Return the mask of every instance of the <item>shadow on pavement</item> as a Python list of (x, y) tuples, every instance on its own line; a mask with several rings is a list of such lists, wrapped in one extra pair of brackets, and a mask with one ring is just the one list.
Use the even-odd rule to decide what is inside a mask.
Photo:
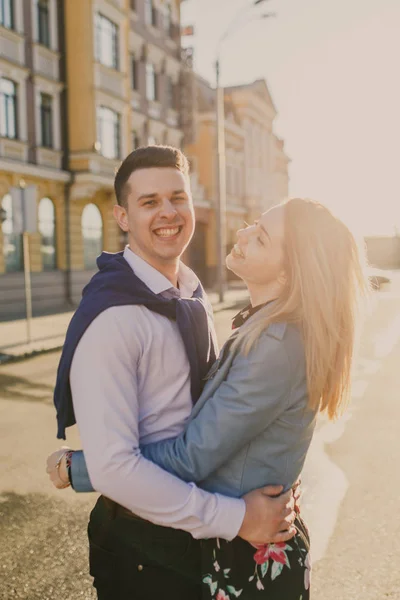
[(17, 400), (43, 402), (52, 402), (53, 396), (54, 385), (33, 381), (31, 377), (30, 379), (4, 372), (0, 374), (0, 395), (3, 399), (12, 400)]
[(70, 506), (64, 502), (50, 499), (44, 495), (34, 494), (22, 496), (9, 491), (0, 496), (0, 565), (0, 597), (9, 600), (13, 599), (36, 600), (75, 600), (79, 598), (91, 600), (96, 598), (88, 572), (86, 528), (89, 514), (87, 510)]

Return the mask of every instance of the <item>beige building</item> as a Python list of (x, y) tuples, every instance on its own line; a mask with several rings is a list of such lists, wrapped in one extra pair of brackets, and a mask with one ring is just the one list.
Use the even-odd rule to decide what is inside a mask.
[[(284, 150), (284, 143), (273, 133), (273, 122), (277, 114), (265, 81), (261, 80), (250, 84), (225, 89), (225, 130), (227, 209), (227, 253), (236, 241), (236, 231), (243, 226), (245, 221), (251, 222), (264, 211), (288, 196), (288, 170), (289, 160)], [(185, 146), (185, 150), (190, 160), (197, 177), (197, 181), (203, 191), (201, 210), (196, 208), (198, 226), (189, 255), (191, 264), (202, 279), (209, 285), (214, 284), (217, 259), (217, 238), (215, 212), (216, 200), (218, 194), (216, 152), (216, 118), (215, 91), (205, 80), (198, 76), (194, 76), (196, 89), (195, 104), (195, 135), (192, 143)]]

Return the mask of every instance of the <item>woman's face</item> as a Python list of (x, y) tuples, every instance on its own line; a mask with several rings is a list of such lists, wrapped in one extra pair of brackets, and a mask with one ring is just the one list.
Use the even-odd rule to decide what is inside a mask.
[(250, 226), (237, 232), (238, 240), (231, 252), (227, 257), (226, 262), (227, 268), (232, 271), (247, 283), (264, 286), (278, 281), (279, 277), (283, 275), (284, 253), (283, 245), (284, 239), (284, 206), (277, 206), (262, 214), (260, 219)]

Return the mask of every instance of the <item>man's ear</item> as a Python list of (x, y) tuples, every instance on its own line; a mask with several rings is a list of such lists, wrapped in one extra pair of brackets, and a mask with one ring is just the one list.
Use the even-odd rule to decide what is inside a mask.
[(124, 232), (128, 232), (129, 228), (128, 220), (128, 216), (126, 208), (117, 204), (118, 205), (114, 205), (113, 210), (113, 215), (119, 226)]

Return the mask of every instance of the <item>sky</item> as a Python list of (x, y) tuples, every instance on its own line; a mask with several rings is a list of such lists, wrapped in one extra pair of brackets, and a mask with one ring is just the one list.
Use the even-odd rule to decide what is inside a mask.
[[(309, 197), (323, 202), (356, 231), (363, 234), (393, 234), (400, 226), (400, 0), (267, 0), (254, 8), (252, 0), (184, 0), (181, 5), (183, 24), (194, 24), (195, 35), (185, 40), (184, 45), (194, 46), (196, 70), (211, 83), (215, 82), (214, 65), (217, 42), (231, 20), (242, 7), (250, 6), (240, 26), (222, 45), (221, 72), (223, 86), (265, 78), (278, 111), (275, 127), (276, 133), (285, 139), (286, 152), (291, 157), (289, 196)], [(256, 16), (271, 11), (276, 12), (276, 18), (251, 20)]]

